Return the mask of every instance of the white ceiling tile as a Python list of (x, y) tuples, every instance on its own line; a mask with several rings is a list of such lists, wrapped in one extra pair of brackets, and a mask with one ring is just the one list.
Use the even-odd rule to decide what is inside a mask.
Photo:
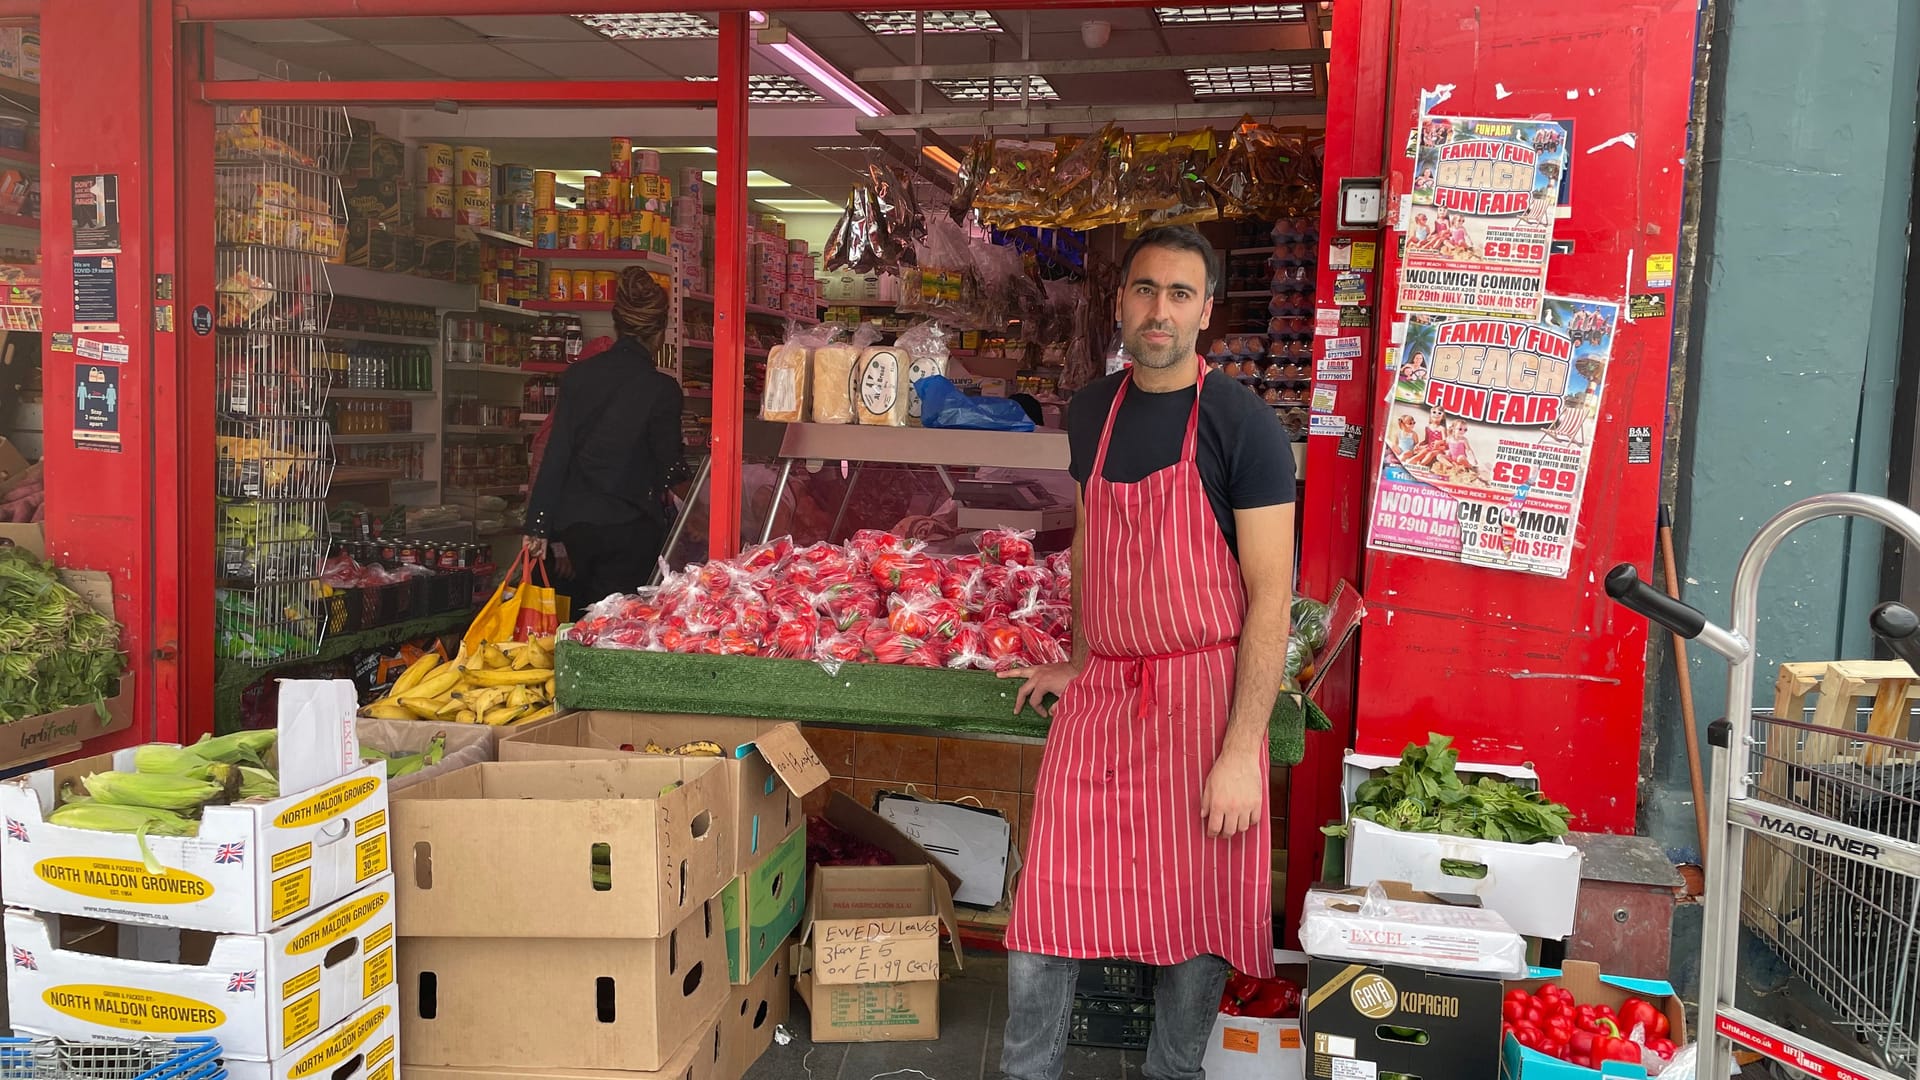
[(244, 40), (262, 44), (275, 43), (323, 43), (350, 40), (342, 35), (308, 20), (236, 20), (219, 23), (219, 30)]
[(385, 50), (422, 66), (448, 79), (514, 79), (543, 78), (552, 75), (547, 69), (533, 65), (490, 44), (396, 44), (384, 45)]
[(317, 20), (318, 25), (351, 38), (376, 44), (397, 43), (446, 43), (479, 41), (480, 36), (454, 19), (423, 17), (383, 17)]
[(270, 51), (276, 56), (336, 79), (391, 80), (413, 80), (433, 77), (433, 73), (419, 65), (379, 49), (358, 42), (328, 45), (275, 45)]
[(558, 77), (649, 80), (670, 77), (660, 69), (619, 44), (595, 36), (593, 41), (574, 43), (495, 43), (498, 48)]
[(543, 15), (539, 16), (481, 16), (461, 17), (454, 19), (476, 34), (494, 40), (497, 45), (504, 40), (524, 42), (582, 41), (586, 42), (603, 41), (600, 35), (572, 18), (561, 15)]

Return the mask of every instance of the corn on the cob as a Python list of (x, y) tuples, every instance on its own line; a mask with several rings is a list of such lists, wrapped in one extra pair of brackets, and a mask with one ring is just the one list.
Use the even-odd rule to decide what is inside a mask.
[(264, 769), (247, 766), (239, 766), (240, 781), (238, 793), (241, 798), (277, 798), (280, 793), (279, 781), (273, 773)]
[(185, 776), (154, 774), (104, 772), (87, 775), (81, 779), (89, 794), (97, 803), (168, 810), (196, 809), (226, 792), (222, 785)]
[(190, 748), (204, 759), (232, 764), (245, 763), (260, 766), (265, 764), (265, 756), (275, 745), (277, 733), (271, 730), (235, 732), (224, 736), (204, 738)]
[(192, 774), (212, 763), (210, 759), (202, 756), (190, 747), (180, 747), (161, 744), (145, 744), (134, 749), (135, 770), (140, 773), (159, 774)]
[(147, 807), (111, 805), (88, 799), (66, 803), (48, 815), (48, 822), (65, 827), (116, 833), (136, 834), (144, 868), (151, 874), (162, 874), (165, 869), (154, 856), (147, 842), (147, 835), (180, 836), (197, 836), (198, 823), (168, 810)]

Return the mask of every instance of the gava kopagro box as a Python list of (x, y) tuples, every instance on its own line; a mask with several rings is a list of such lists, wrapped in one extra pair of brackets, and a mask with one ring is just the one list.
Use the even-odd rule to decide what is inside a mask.
[(196, 837), (146, 837), (158, 873), (147, 868), (138, 836), (58, 826), (47, 821), (66, 785), (83, 792), (85, 775), (111, 770), (134, 771), (132, 749), (77, 760), (0, 783), (0, 895), (8, 906), (122, 922), (248, 934), (263, 933), (364, 888), (389, 870), (387, 789), (384, 764), (361, 765), (353, 724), (354, 694), (350, 681), (282, 681), (278, 737), (283, 797), (206, 807)]
[(394, 983), (394, 896), (391, 876), (383, 876), (368, 888), (290, 925), (265, 935), (219, 934), (159, 927), (111, 924), (70, 916), (11, 910), (4, 917), (11, 962), (6, 985), (12, 1022), (22, 1031), (73, 1039), (190, 1035), (216, 1037), (229, 1057), (268, 1061), (349, 1017)]

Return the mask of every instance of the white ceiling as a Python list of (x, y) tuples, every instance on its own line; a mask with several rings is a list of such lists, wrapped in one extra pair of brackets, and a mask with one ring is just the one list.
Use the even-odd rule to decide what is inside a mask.
[[(513, 80), (678, 79), (715, 73), (715, 46), (711, 40), (611, 41), (566, 16), (227, 21), (216, 28), (222, 71), (242, 68), (277, 77), (358, 80), (490, 79)], [(1004, 33), (877, 36), (847, 12), (770, 12), (808, 46), (843, 71), (896, 65), (1201, 55), (1232, 65), (1235, 55), (1260, 50), (1318, 47), (1322, 36), (1312, 24), (1162, 27), (1149, 8), (998, 12)], [(417, 109), (400, 112), (396, 134), (416, 138), (455, 138), (494, 146), (497, 158), (552, 168), (599, 168), (606, 158), (606, 135), (625, 132), (641, 145), (713, 145), (712, 111), (687, 108), (573, 114), (539, 110), (466, 109), (455, 115)], [(750, 164), (793, 183), (795, 191), (755, 191), (768, 197), (818, 196), (839, 201), (871, 152), (819, 152), (815, 147), (864, 145), (853, 126), (858, 114), (830, 98), (824, 105), (755, 105), (750, 116)], [(1066, 106), (1119, 106), (1193, 102), (1193, 94), (1179, 70), (1046, 76)], [(913, 82), (868, 84), (867, 89), (898, 112), (916, 112)], [(755, 48), (749, 64), (753, 73), (797, 73), (769, 49)], [(1091, 17), (1111, 23), (1110, 40), (1098, 50), (1083, 45), (1080, 26)], [(919, 111), (938, 112), (980, 105), (955, 105), (927, 84), (919, 90)], [(691, 157), (667, 161), (668, 169), (714, 161)], [(960, 146), (971, 133), (946, 132)]]

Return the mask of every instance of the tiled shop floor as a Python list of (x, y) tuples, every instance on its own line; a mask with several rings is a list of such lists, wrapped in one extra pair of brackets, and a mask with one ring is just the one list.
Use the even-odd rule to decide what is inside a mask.
[[(787, 1045), (774, 1044), (748, 1073), (745, 1080), (872, 1080), (877, 1077), (904, 1080), (984, 1080), (1000, 1077), (999, 1058), (1006, 1013), (1005, 960), (1001, 956), (969, 955), (964, 973), (948, 978), (942, 985), (941, 1038), (934, 1042), (814, 1045), (808, 1037), (810, 1022), (804, 1006), (796, 997), (786, 1029), (793, 1037)], [(1069, 1047), (1064, 1076), (1081, 1080), (1116, 1080), (1140, 1077), (1143, 1054), (1117, 1050)]]

